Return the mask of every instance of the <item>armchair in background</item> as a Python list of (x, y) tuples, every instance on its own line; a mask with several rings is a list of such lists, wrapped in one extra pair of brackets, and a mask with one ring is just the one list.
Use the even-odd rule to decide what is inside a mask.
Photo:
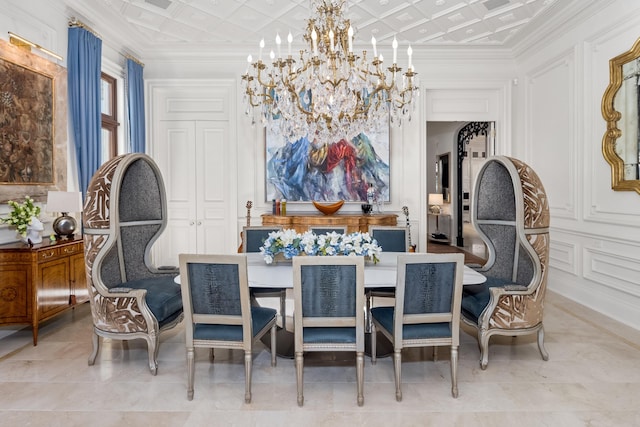
[(537, 343), (543, 360), (548, 360), (548, 354), (544, 346), (543, 312), (548, 270), (549, 236), (549, 206), (544, 188), (537, 174), (526, 163), (513, 158), (498, 156), (489, 159), (480, 170), (476, 179), (471, 218), (473, 225), (487, 246), (489, 256), (487, 262), (478, 270), (488, 278), (482, 285), (466, 286), (463, 291), (462, 302), (462, 320), (476, 329), (481, 354), (480, 365), (483, 370), (487, 368), (489, 339), (494, 335), (512, 336), (537, 333)]
[(152, 159), (145, 154), (135, 153), (118, 156), (105, 163), (96, 173), (89, 184), (84, 206), (83, 222), (84, 226), (85, 262), (93, 322), (93, 349), (89, 359), (89, 365), (93, 365), (100, 348), (100, 338), (105, 337), (118, 340), (144, 339), (147, 343), (149, 368), (154, 376), (157, 372), (157, 360), (160, 332), (173, 328), (183, 319), (183, 312), (180, 286), (173, 281), (178, 272), (177, 268), (160, 270), (151, 264), (150, 248), (167, 226), (167, 211), (165, 189), (160, 170)]

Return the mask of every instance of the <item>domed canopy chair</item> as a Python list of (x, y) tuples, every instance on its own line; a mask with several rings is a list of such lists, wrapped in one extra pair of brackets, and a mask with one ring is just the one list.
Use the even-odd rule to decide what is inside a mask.
[(147, 340), (149, 368), (154, 376), (157, 372), (157, 357), (160, 332), (174, 327), (183, 319), (183, 311), (180, 285), (173, 281), (179, 269), (158, 269), (150, 264), (150, 248), (165, 228), (167, 221), (166, 195), (161, 173), (154, 161), (147, 155), (136, 153), (119, 156), (105, 163), (94, 175), (88, 187), (83, 215), (86, 270), (94, 328), (92, 353), (89, 358), (89, 365), (93, 365), (100, 347), (100, 336), (119, 340), (142, 339)]
[(526, 164), (519, 160), (500, 156), (488, 159), (477, 175), (471, 215), (472, 223), (487, 246), (489, 256), (487, 262), (478, 270), (488, 278), (482, 285), (464, 286), (462, 300), (462, 320), (477, 330), (481, 356), (480, 363), (481, 369), (486, 369), (488, 362), (488, 346), (490, 337), (494, 335), (514, 336), (537, 333), (537, 343), (543, 360), (548, 360), (548, 354), (544, 346), (543, 310), (548, 270), (549, 232), (549, 208), (545, 190), (537, 174)]

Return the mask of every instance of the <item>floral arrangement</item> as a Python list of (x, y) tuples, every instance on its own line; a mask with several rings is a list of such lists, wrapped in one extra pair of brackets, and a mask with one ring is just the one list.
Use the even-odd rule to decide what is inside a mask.
[(32, 218), (36, 218), (40, 215), (41, 209), (40, 207), (34, 205), (34, 200), (27, 195), (24, 202), (20, 203), (13, 201), (9, 201), (8, 204), (12, 209), (7, 218), (0, 218), (0, 223), (4, 223), (16, 227), (17, 231), (22, 237), (26, 237), (27, 233), (27, 227), (31, 224)]
[(290, 259), (294, 256), (303, 254), (313, 256), (334, 256), (338, 255), (355, 256), (366, 256), (371, 258), (375, 264), (379, 261), (379, 256), (382, 250), (375, 240), (367, 233), (356, 232), (348, 234), (340, 234), (334, 232), (318, 235), (310, 231), (301, 234), (291, 229), (286, 229), (270, 233), (260, 249), (266, 263), (271, 264), (277, 254), (283, 254), (285, 259)]

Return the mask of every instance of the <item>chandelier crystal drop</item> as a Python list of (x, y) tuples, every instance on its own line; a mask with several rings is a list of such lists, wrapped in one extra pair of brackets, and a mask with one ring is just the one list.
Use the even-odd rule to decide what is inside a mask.
[(366, 51), (362, 51), (361, 57), (353, 52), (354, 29), (343, 15), (343, 8), (347, 8), (345, 0), (311, 0), (311, 7), (317, 14), (308, 20), (304, 36), (308, 49), (299, 51), (299, 59), (294, 59), (291, 49), (293, 39), (290, 32), (287, 38), (287, 57), (282, 57), (282, 38), (276, 34), (276, 53), (270, 50), (269, 59), (263, 62), (264, 38), (261, 43), (257, 62), (249, 55), (247, 72), (242, 76), (247, 115), (258, 118), (261, 124), (292, 142), (311, 134), (318, 142), (333, 143), (344, 139), (350, 141), (361, 133), (379, 132), (390, 123), (400, 126), (403, 120), (410, 120), (419, 93), (416, 73), (411, 62), (412, 50), (410, 46), (407, 50), (408, 60), (407, 70), (403, 73), (397, 62), (397, 39), (393, 39), (393, 64), (385, 69), (382, 54), (378, 54), (375, 37), (371, 39), (373, 50), (372, 58), (368, 60)]

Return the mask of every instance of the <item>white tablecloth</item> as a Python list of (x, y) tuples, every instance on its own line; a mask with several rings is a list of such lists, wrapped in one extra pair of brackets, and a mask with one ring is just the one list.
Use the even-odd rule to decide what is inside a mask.
[[(250, 287), (261, 288), (293, 288), (293, 281), (291, 263), (284, 263), (267, 265), (262, 256), (258, 253), (249, 253), (247, 256), (248, 279)], [(406, 255), (406, 253), (401, 253), (383, 252), (380, 258), (380, 262), (376, 264), (367, 263), (365, 267), (365, 288), (388, 287), (395, 287), (396, 283), (396, 268), (398, 255)], [(465, 266), (464, 271), (463, 284), (467, 285), (480, 284), (486, 281), (486, 277), (479, 273)]]

